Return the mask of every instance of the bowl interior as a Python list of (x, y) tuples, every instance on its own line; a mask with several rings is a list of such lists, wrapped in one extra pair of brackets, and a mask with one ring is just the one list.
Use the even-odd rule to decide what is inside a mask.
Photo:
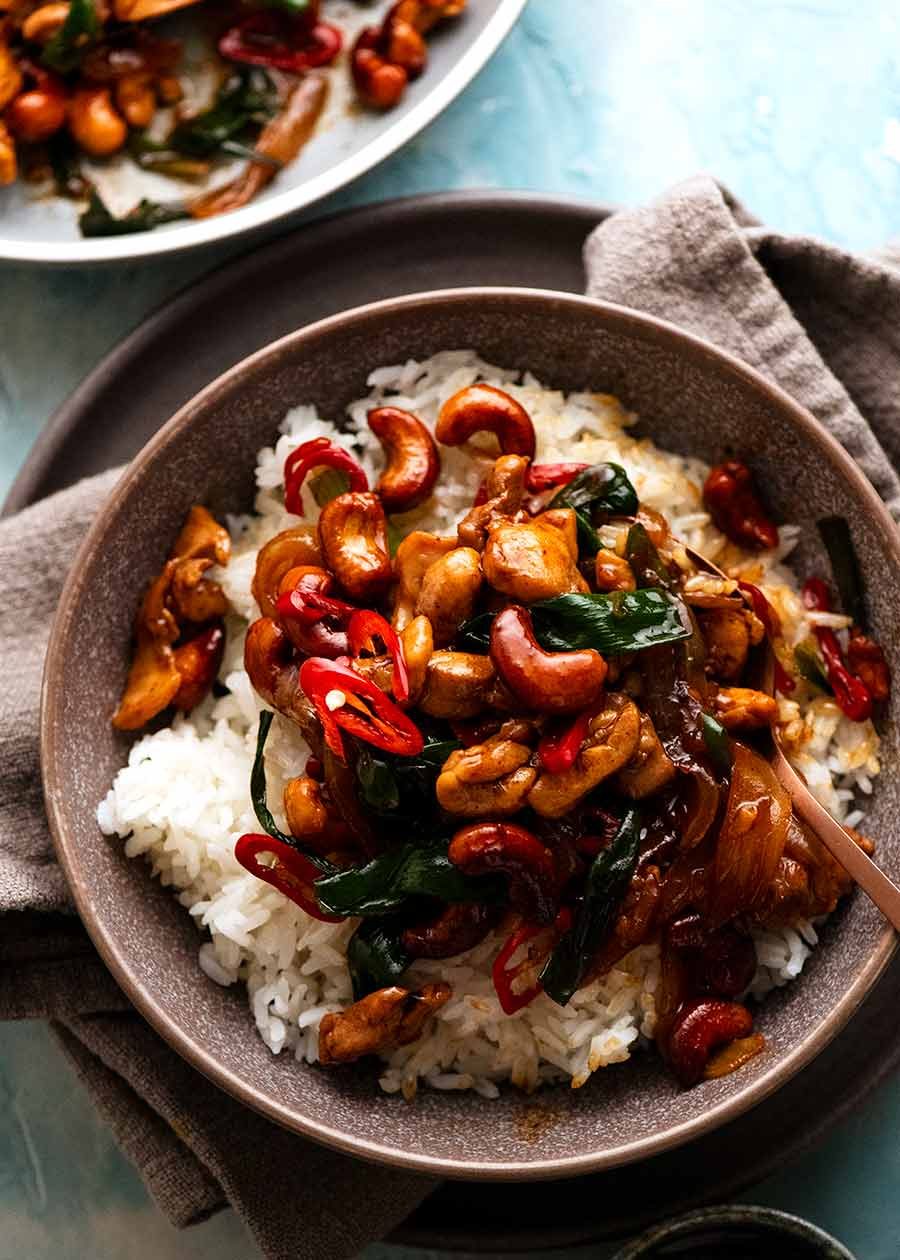
[[(894, 946), (876, 909), (858, 894), (829, 921), (800, 981), (769, 997), (758, 1017), (771, 1048), (738, 1074), (680, 1092), (650, 1054), (596, 1076), (579, 1092), (559, 1087), (529, 1099), (510, 1089), (494, 1104), (474, 1096), (422, 1092), (413, 1105), (380, 1093), (371, 1069), (325, 1072), (271, 1054), (256, 1034), (243, 991), (222, 989), (206, 978), (197, 965), (198, 931), (171, 894), (151, 880), (145, 863), (125, 859), (120, 842), (102, 837), (95, 822), (95, 808), (127, 754), (128, 744), (109, 724), (127, 668), (132, 615), (145, 583), (160, 565), (190, 504), (202, 501), (216, 514), (246, 510), (252, 502), (255, 452), (272, 441), (284, 412), (300, 402), (314, 402), (324, 416), (339, 420), (347, 402), (364, 394), (373, 367), (469, 345), (490, 361), (531, 371), (548, 385), (613, 392), (641, 415), (643, 428), (663, 447), (715, 460), (729, 452), (750, 459), (778, 518), (804, 528), (796, 563), (801, 573), (825, 562), (816, 542), (815, 519), (836, 512), (849, 518), (868, 588), (872, 624), (896, 671), (900, 670), (900, 642), (892, 607), (900, 566), (894, 527), (866, 482), (808, 416), (748, 370), (667, 325), (585, 299), (520, 290), (446, 292), (384, 303), (313, 325), (256, 354), (207, 388), (175, 417), (131, 465), (87, 540), (62, 598), (48, 658), (42, 730), (45, 784), (52, 828), (81, 913), (109, 966), (140, 1010), (177, 1049), (221, 1085), (283, 1124), (358, 1154), (455, 1176), (548, 1177), (601, 1168), (656, 1153), (736, 1114), (781, 1084), (837, 1032), (881, 971)], [(879, 841), (879, 860), (894, 878), (900, 877), (900, 846), (891, 833), (898, 806), (896, 724), (891, 719), (884, 730), (884, 773), (877, 784), (864, 829)]]

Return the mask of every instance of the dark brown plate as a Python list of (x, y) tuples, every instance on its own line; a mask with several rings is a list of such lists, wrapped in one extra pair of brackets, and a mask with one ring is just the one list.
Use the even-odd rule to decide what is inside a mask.
[[(217, 272), (168, 305), (110, 355), (59, 412), (11, 492), (7, 510), (133, 454), (163, 418), (213, 374), (268, 339), (333, 309), (367, 298), (449, 282), (509, 282), (521, 278), (575, 290), (581, 285), (580, 247), (584, 236), (605, 209), (518, 196), (455, 194), (367, 209), (307, 228)], [(831, 1121), (853, 1108), (864, 1092), (893, 1067), (899, 1053), (894, 1018), (900, 974), (896, 963), (850, 1026), (790, 1087), (733, 1123), (673, 1154), (590, 1178), (534, 1186), (447, 1184), (401, 1230), (402, 1241), (428, 1246), (505, 1250), (543, 1247), (620, 1234), (688, 1204), (726, 1195), (762, 1176), (816, 1140)], [(331, 269), (335, 249), (348, 259), (366, 257), (366, 268)], [(103, 424), (107, 416), (116, 416), (115, 429)], [(297, 276), (312, 277), (310, 284), (297, 285)], [(178, 351), (190, 343), (190, 356)], [(153, 368), (166, 362), (166, 374)]]

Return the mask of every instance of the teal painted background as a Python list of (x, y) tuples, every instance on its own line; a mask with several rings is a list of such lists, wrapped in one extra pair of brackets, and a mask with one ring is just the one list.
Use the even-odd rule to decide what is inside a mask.
[[(316, 209), (317, 213), (419, 191), (473, 187), (525, 188), (623, 203), (648, 199), (671, 182), (699, 170), (712, 171), (761, 217), (785, 231), (816, 233), (852, 248), (872, 248), (900, 230), (900, 7), (892, 0), (531, 0), (522, 21), (494, 60), (440, 120), (376, 172)], [(253, 1260), (253, 1248), (238, 1221), (228, 1213), (178, 1235), (154, 1212), (134, 1171), (118, 1153), (43, 1026), (0, 1027), (0, 1260)], [(0, 265), (0, 495), (5, 490), (48, 415), (112, 344), (170, 294), (243, 248), (236, 244), (174, 260), (66, 273)], [(839, 1236), (863, 1260), (896, 1260), (900, 1253), (900, 1083), (890, 1083), (817, 1151), (744, 1196), (806, 1215)], [(425, 1260), (423, 1253), (373, 1246), (365, 1260)]]

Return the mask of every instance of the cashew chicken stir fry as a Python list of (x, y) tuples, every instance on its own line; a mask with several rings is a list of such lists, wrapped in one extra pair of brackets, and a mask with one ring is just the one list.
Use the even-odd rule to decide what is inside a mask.
[[(760, 592), (697, 568), (660, 514), (641, 504), (625, 470), (616, 464), (534, 464), (535, 431), (524, 407), (500, 389), (480, 384), (459, 391), (442, 408), (434, 435), (416, 416), (387, 405), (369, 412), (369, 425), (385, 450), (385, 469), (374, 487), (351, 454), (326, 437), (302, 444), (285, 464), (285, 507), (302, 515), (301, 486), (309, 478), (323, 507), (317, 525), (299, 522), (260, 550), (252, 589), (261, 613), (246, 635), (245, 668), (264, 703), (297, 726), (312, 750), (304, 772), (285, 787), (282, 832), (267, 807), (263, 755), (273, 713), (262, 714), (251, 793), (264, 832), (239, 838), (237, 860), (320, 920), (357, 922), (347, 952), (357, 1002), (321, 1022), (320, 1057), (324, 1064), (344, 1063), (412, 1041), (452, 993), (446, 982), (404, 988), (404, 975), (416, 959), (450, 959), (500, 932), (492, 981), (507, 1017), (539, 998), (562, 1004), (641, 944), (658, 942), (663, 962), (655, 1033), (660, 1052), (684, 1085), (734, 1070), (765, 1047), (743, 998), (755, 971), (753, 928), (778, 928), (830, 912), (851, 887), (848, 878), (799, 819), (763, 753), (778, 706), (751, 681), (766, 638), (778, 640), (777, 618)], [(225, 540), (195, 545), (184, 533), (137, 619), (137, 655), (116, 724), (130, 727), (168, 703), (190, 708), (213, 653), (203, 643), (220, 612), (200, 573)], [(410, 531), (391, 555), (388, 513), (405, 512), (437, 493), (441, 444), (461, 446), (475, 433), (492, 433), (499, 454), (453, 536)], [(777, 538), (741, 466), (733, 463), (714, 470), (707, 485), (710, 509), (742, 546), (767, 547)], [(719, 493), (725, 474), (742, 482), (738, 517), (728, 517)], [(781, 690), (794, 685), (782, 667)]]
[[(328, 70), (343, 49), (345, 32), (322, 16), (320, 0), (246, 0), (224, 7), (197, 0), (0, 0), (0, 187), (23, 177), (33, 183), (51, 182), (59, 194), (89, 202), (79, 221), (85, 236), (116, 235), (145, 230), (180, 219), (211, 217), (246, 205), (306, 145), (322, 113), (328, 93)], [(363, 27), (349, 51), (349, 70), (356, 99), (368, 110), (387, 110), (398, 104), (410, 83), (425, 71), (428, 59), (426, 37), (438, 23), (461, 16), (468, 0), (395, 0), (377, 25)], [(203, 180), (222, 158), (245, 157), (247, 166), (235, 179), (211, 192), (164, 204), (143, 200), (121, 218), (113, 217), (88, 181), (81, 160), (103, 161), (125, 152), (140, 168), (189, 183)], [(182, 64), (181, 41), (161, 35), (153, 20), (203, 2), (203, 26), (214, 39), (221, 82), (214, 100), (202, 109), (190, 103), (199, 93)]]

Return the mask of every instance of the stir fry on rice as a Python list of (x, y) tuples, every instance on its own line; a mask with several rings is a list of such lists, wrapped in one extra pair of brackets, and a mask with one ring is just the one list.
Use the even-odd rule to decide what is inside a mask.
[[(410, 410), (385, 402), (366, 413), (369, 432), (384, 454), (375, 482), (340, 435), (314, 437), (291, 448), (283, 469), (284, 511), (296, 521), (268, 538), (254, 556), (252, 620), (243, 645), (244, 669), (262, 705), (249, 793), (262, 831), (242, 833), (233, 845), (236, 863), (341, 940), (354, 998), (320, 1014), (316, 1057), (325, 1065), (411, 1053), (468, 978), (461, 960), (486, 957), (500, 1020), (519, 1021), (536, 1002), (568, 1010), (648, 950), (658, 959), (651, 1035), (682, 1085), (732, 1072), (765, 1049), (747, 998), (758, 969), (758, 938), (799, 929), (834, 910), (851, 881), (793, 809), (766, 756), (774, 726), (799, 755), (798, 698), (818, 696), (864, 730), (891, 686), (884, 656), (865, 631), (863, 600), (838, 573), (856, 575), (845, 522), (825, 522), (846, 613), (834, 614), (827, 584), (813, 577), (801, 593), (813, 632), (801, 644), (751, 575), (754, 562), (780, 546), (748, 466), (731, 459), (707, 472), (702, 504), (722, 535), (724, 578), (683, 542), (662, 512), (642, 501), (625, 466), (612, 460), (540, 462), (532, 415), (514, 394), (478, 379), (443, 399), (433, 428)], [(114, 723), (135, 730), (169, 706), (191, 711), (214, 684), (222, 660), (226, 598), (213, 575), (227, 572), (229, 536), (197, 506), (138, 613), (135, 660)], [(418, 527), (442, 492), (442, 459), (470, 455), (483, 472), (476, 494), (451, 531)], [(307, 761), (270, 802), (265, 757), (274, 719), (302, 739)], [(770, 650), (776, 659), (776, 695), (761, 689), (763, 659)]]

